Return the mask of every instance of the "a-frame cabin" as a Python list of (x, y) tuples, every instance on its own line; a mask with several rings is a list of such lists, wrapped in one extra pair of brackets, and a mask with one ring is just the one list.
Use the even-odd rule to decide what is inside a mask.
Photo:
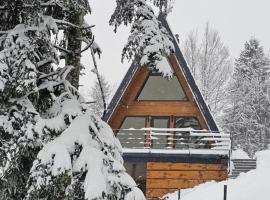
[(158, 73), (151, 71), (145, 66), (140, 66), (133, 63), (127, 73), (114, 96), (103, 119), (108, 122), (115, 132), (125, 150), (123, 156), (128, 173), (134, 178), (139, 186), (145, 193), (147, 198), (157, 198), (181, 188), (190, 188), (201, 183), (211, 180), (221, 180), (226, 179), (228, 174), (227, 169), (229, 156), (230, 142), (230, 136), (224, 133), (220, 133), (208, 107), (205, 102), (186, 63), (175, 38), (167, 22), (166, 18), (160, 15), (159, 19), (172, 37), (175, 48), (175, 53), (168, 58), (164, 58), (161, 64), (170, 65), (175, 75), (169, 80), (165, 79)]

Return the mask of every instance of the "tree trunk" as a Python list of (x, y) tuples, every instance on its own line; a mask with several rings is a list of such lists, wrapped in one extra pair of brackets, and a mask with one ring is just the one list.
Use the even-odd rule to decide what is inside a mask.
[[(77, 39), (82, 37), (82, 33), (80, 29), (71, 27), (66, 33), (67, 37), (68, 44), (67, 49), (73, 53), (68, 54), (66, 58), (66, 65), (70, 65), (74, 67), (71, 71), (67, 77), (67, 79), (71, 84), (73, 86), (78, 89), (79, 85), (79, 80), (81, 65), (80, 61), (81, 59), (81, 46), (82, 42)], [(70, 15), (69, 18), (69, 22), (70, 22), (80, 27), (81, 27), (83, 23), (84, 13), (80, 12), (81, 13), (75, 13)]]

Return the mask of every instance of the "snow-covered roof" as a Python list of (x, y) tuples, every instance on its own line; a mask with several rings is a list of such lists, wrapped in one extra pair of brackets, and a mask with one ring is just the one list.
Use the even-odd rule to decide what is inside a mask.
[[(161, 14), (158, 18), (164, 27), (165, 27), (172, 38), (175, 49), (174, 53), (179, 64), (179, 66), (188, 83), (190, 88), (197, 103), (206, 122), (210, 131), (219, 131), (218, 127), (200, 91), (188, 66), (180, 49), (177, 41), (169, 25), (165, 16)], [(111, 101), (105, 114), (103, 118), (104, 121), (108, 121), (112, 115), (119, 102), (131, 81), (135, 73), (138, 69), (140, 65), (137, 64), (136, 60), (135, 60), (127, 72), (119, 87)]]

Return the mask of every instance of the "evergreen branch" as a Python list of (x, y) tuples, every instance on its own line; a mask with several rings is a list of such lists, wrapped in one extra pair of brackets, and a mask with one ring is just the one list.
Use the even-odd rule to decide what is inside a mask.
[[(70, 22), (64, 20), (54, 19), (57, 25), (58, 25), (60, 26), (57, 28), (61, 29), (65, 29), (64, 27), (68, 26), (69, 27), (76, 28), (82, 30), (90, 29), (96, 26), (94, 25), (88, 26), (86, 27), (82, 26), (78, 26)], [(61, 26), (62, 24), (62, 27), (59, 27)]]
[(87, 102), (84, 103), (88, 104), (94, 104), (98, 102), (95, 101), (91, 101)]
[[(60, 80), (61, 81), (50, 81), (50, 87), (54, 87), (65, 83), (66, 80), (65, 79), (67, 75), (73, 67), (71, 66), (67, 66), (57, 71), (51, 72), (53, 73), (43, 75), (38, 78), (39, 80), (43, 79), (56, 75), (59, 77), (61, 77)], [(39, 86), (34, 90), (24, 95), (24, 96), (17, 99), (10, 99), (10, 102), (17, 102), (22, 100), (26, 98), (32, 94), (36, 93), (41, 90), (48, 88), (48, 83), (44, 84), (42, 84)]]
[[(54, 7), (58, 6), (59, 7), (64, 7), (60, 4), (55, 2), (49, 1), (50, 2), (42, 3), (41, 2), (40, 6), (45, 8), (50, 7)], [(19, 7), (22, 9), (31, 8), (33, 8), (37, 6), (33, 4), (25, 4)], [(10, 6), (0, 6), (0, 11), (9, 11), (11, 9)]]
[(9, 32), (7, 31), (0, 31), (0, 34), (7, 34)]
[(68, 54), (72, 54), (73, 52), (69, 50), (64, 48), (57, 45), (54, 45), (54, 47), (63, 52), (67, 53)]
[(63, 77), (61, 78), (65, 78), (66, 77), (66, 73), (67, 75), (73, 67), (71, 66), (67, 66), (59, 70), (52, 72), (48, 74), (43, 75), (38, 78), (39, 80), (47, 78), (51, 76), (57, 75)]
[(68, 22), (64, 20), (54, 19), (56, 24), (61, 25), (67, 26), (75, 28), (82, 29), (83, 27), (78, 26), (72, 23)]
[(77, 39), (86, 43), (87, 45), (83, 50), (82, 49), (80, 53), (82, 53), (90, 48), (94, 42), (94, 38), (95, 40), (94, 35), (91, 40), (90, 42), (88, 39), (84, 38), (77, 38)]
[(91, 28), (95, 27), (95, 25), (91, 25), (89, 26), (82, 27), (79, 29), (93, 29)]
[(42, 60), (37, 63), (37, 66), (38, 68), (43, 66), (47, 64), (53, 63), (55, 60), (54, 59), (50, 57), (50, 58)]

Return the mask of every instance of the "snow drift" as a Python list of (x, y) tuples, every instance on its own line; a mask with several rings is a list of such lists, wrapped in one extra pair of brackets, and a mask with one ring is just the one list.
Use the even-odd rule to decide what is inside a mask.
[[(270, 192), (269, 188), (270, 184), (270, 150), (265, 150), (257, 153), (255, 157), (257, 158), (257, 169), (251, 171), (246, 173), (242, 173), (239, 177), (235, 179), (231, 179), (224, 181), (218, 183), (213, 181), (208, 183), (202, 184), (191, 189), (181, 190), (181, 200), (223, 200), (223, 189), (224, 185), (228, 186), (227, 200), (270, 200)], [(178, 193), (176, 192), (171, 194), (170, 194), (165, 197), (169, 200), (178, 200)]]

